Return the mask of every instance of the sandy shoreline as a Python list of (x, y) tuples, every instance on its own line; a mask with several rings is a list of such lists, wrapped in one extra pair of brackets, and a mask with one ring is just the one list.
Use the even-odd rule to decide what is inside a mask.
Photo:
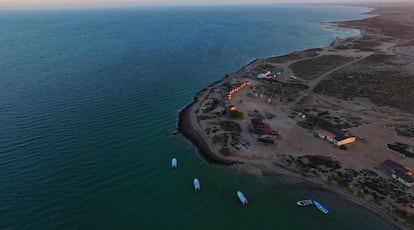
[[(308, 143), (308, 133), (297, 127), (295, 120), (288, 118), (287, 108), (301, 106), (309, 101), (310, 95), (327, 104), (332, 102), (325, 98), (314, 95), (313, 90), (330, 75), (336, 71), (358, 63), (378, 52), (370, 47), (378, 40), (384, 41), (381, 46), (380, 51), (385, 53), (396, 49), (400, 44), (410, 42), (404, 35), (393, 35), (391, 30), (382, 26), (383, 18), (377, 16), (372, 18), (342, 22), (333, 22), (339, 26), (360, 30), (361, 34), (355, 37), (343, 39), (337, 39), (328, 46), (320, 49), (312, 49), (296, 52), (282, 56), (256, 59), (236, 72), (226, 76), (222, 79), (212, 83), (197, 93), (192, 102), (179, 112), (178, 131), (193, 143), (197, 148), (199, 152), (207, 161), (218, 164), (227, 165), (260, 176), (263, 172), (281, 174), (309, 184), (313, 186), (317, 186), (337, 194), (354, 203), (364, 207), (379, 215), (401, 229), (412, 229), (404, 221), (389, 213), (387, 209), (376, 204), (372, 201), (359, 197), (340, 186), (328, 183), (319, 176), (306, 172), (286, 163), (280, 155), (272, 152), (280, 153), (295, 157), (299, 157), (305, 153), (309, 154), (306, 149), (315, 148), (315, 144), (311, 143), (300, 148), (292, 142), (286, 141), (276, 147), (264, 147), (253, 144), (245, 153), (237, 153), (224, 156), (220, 152), (220, 147), (213, 143), (211, 136), (206, 131), (206, 125), (199, 122), (206, 122), (200, 118), (200, 109), (204, 108), (206, 100), (226, 85), (241, 79), (252, 79), (253, 83), (262, 84), (254, 79), (260, 66), (277, 62), (278, 66), (287, 67), (291, 65), (292, 61), (305, 60), (315, 53), (326, 55), (338, 54), (353, 57), (352, 61), (340, 65), (336, 68), (323, 74), (320, 79), (306, 81), (309, 87), (309, 96), (301, 92), (292, 95), (292, 101), (284, 102), (276, 109), (271, 110), (281, 121), (272, 121), (270, 122), (285, 132), (294, 128), (293, 136), (305, 138), (303, 143)], [(386, 111), (382, 117), (378, 116), (360, 127), (354, 128), (361, 133), (374, 131), (384, 124), (394, 124), (394, 121), (400, 119), (412, 121), (411, 111), (395, 112), (391, 109), (373, 106), (373, 111)], [(378, 161), (384, 159), (371, 156), (356, 160), (350, 156), (338, 155), (340, 162), (349, 167), (360, 161), (365, 162), (356, 168), (362, 169), (367, 168), (375, 168)], [(237, 106), (243, 111), (249, 110), (249, 100), (253, 100), (246, 96), (239, 96)], [(390, 11), (395, 11), (400, 9), (376, 8), (373, 13), (377, 15), (388, 15)], [(361, 151), (378, 151), (374, 148), (365, 150), (358, 144), (355, 149)], [(243, 130), (247, 128), (247, 122), (239, 122)], [(362, 117), (372, 115), (364, 111), (359, 113)], [(320, 151), (326, 150), (331, 155), (332, 150), (324, 146)], [(371, 25), (375, 20), (379, 20), (378, 27)], [(264, 111), (269, 108), (264, 105), (256, 108), (257, 110), (265, 108)], [(377, 40), (373, 41), (366, 41), (375, 35)], [(395, 40), (388, 41), (390, 33)], [(290, 69), (287, 68), (286, 76), (291, 74)], [(386, 157), (395, 157), (387, 152)], [(211, 117), (205, 121), (215, 121)], [(261, 151), (270, 153), (260, 155)], [(411, 165), (413, 161), (404, 161)], [(389, 117), (390, 121), (383, 119)], [(355, 53), (354, 49), (360, 49)], [(414, 139), (408, 139), (413, 143)], [(363, 111), (359, 109), (354, 111)]]

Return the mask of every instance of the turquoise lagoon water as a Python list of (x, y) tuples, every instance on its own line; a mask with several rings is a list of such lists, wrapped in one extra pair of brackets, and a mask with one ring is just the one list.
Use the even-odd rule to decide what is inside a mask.
[[(324, 46), (332, 42), (332, 37), (349, 35), (349, 32), (328, 30), (321, 27), (320, 22), (366, 17), (364, 8), (313, 6), (251, 6), (247, 7), (179, 7), (34, 11), (0, 11), (0, 229), (277, 229), (393, 229), (379, 217), (334, 195), (319, 189), (308, 189), (299, 185), (289, 185), (283, 177), (274, 175), (258, 178), (246, 175), (233, 169), (207, 163), (199, 157), (193, 146), (179, 135), (169, 135), (176, 127), (177, 114), (200, 89), (258, 57), (284, 54), (301, 49)], [(331, 210), (327, 217), (313, 208), (299, 209), (294, 201), (306, 197), (317, 198)], [(244, 191), (250, 201), (250, 206), (243, 208), (234, 196), (237, 189)], [(199, 177), (203, 190), (199, 193), (193, 193), (192, 178)], [(179, 169), (172, 171), (169, 165), (171, 157), (179, 158)]]

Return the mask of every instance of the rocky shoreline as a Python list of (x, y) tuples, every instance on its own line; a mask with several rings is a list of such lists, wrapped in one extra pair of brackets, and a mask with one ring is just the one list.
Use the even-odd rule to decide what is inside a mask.
[[(198, 93), (194, 98), (192, 103), (188, 105), (183, 109), (179, 112), (178, 119), (177, 128), (179, 132), (189, 140), (191, 141), (194, 146), (195, 146), (202, 157), (209, 162), (227, 166), (235, 164), (237, 162), (230, 160), (226, 159), (216, 154), (211, 148), (205, 137), (204, 137), (202, 132), (200, 132), (198, 127), (194, 125), (195, 123), (193, 114), (192, 107), (199, 99), (200, 94), (202, 94), (208, 87)], [(211, 87), (218, 83), (212, 83)]]

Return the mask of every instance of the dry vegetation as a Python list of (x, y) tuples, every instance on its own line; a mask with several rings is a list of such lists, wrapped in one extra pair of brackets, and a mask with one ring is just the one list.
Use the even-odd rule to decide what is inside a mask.
[(397, 125), (393, 127), (395, 130), (397, 134), (397, 135), (407, 137), (414, 137), (414, 125)]
[(308, 80), (313, 80), (321, 75), (326, 72), (330, 70), (354, 60), (355, 59), (351, 57), (347, 57), (339, 55), (326, 55), (320, 56), (315, 58), (307, 59), (295, 62), (289, 66), (293, 71), (295, 75), (303, 79)]
[(319, 53), (317, 53), (323, 50), (324, 49), (318, 48), (313, 48), (315, 49), (310, 49), (299, 52), (295, 52), (287, 55), (280, 56), (267, 58), (266, 61), (270, 62), (271, 63), (275, 63), (286, 62), (303, 59), (304, 58), (309, 58), (318, 56)]
[(365, 97), (370, 99), (373, 103), (395, 107), (403, 111), (414, 113), (414, 89), (414, 74), (401, 71), (401, 67), (392, 62), (394, 56), (383, 54), (374, 54), (361, 61), (335, 72), (327, 79), (323, 80), (314, 88), (314, 92), (346, 100), (351, 98), (360, 97)]

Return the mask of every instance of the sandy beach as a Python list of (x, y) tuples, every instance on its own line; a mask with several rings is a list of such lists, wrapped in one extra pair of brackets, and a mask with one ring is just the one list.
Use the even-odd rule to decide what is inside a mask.
[[(390, 174), (379, 166), (383, 161), (392, 160), (408, 168), (414, 169), (414, 159), (388, 147), (402, 143), (407, 149), (414, 148), (414, 84), (414, 4), (401, 6), (368, 6), (376, 9), (370, 13), (378, 16), (360, 20), (333, 23), (339, 26), (360, 30), (361, 34), (355, 37), (335, 40), (330, 46), (296, 52), (282, 56), (257, 59), (235, 72), (201, 90), (194, 98), (193, 102), (184, 108), (179, 115), (178, 130), (196, 146), (200, 154), (208, 161), (229, 166), (259, 176), (265, 173), (288, 175), (291, 183), (309, 183), (333, 192), (380, 215), (402, 229), (411, 229), (414, 225), (414, 189), (405, 187), (392, 179)], [(340, 128), (352, 134), (357, 140), (342, 149), (317, 136), (327, 127)], [(252, 129), (252, 119), (262, 120), (271, 131), (274, 144), (260, 142)], [(324, 164), (314, 167), (313, 163), (322, 160)]]

